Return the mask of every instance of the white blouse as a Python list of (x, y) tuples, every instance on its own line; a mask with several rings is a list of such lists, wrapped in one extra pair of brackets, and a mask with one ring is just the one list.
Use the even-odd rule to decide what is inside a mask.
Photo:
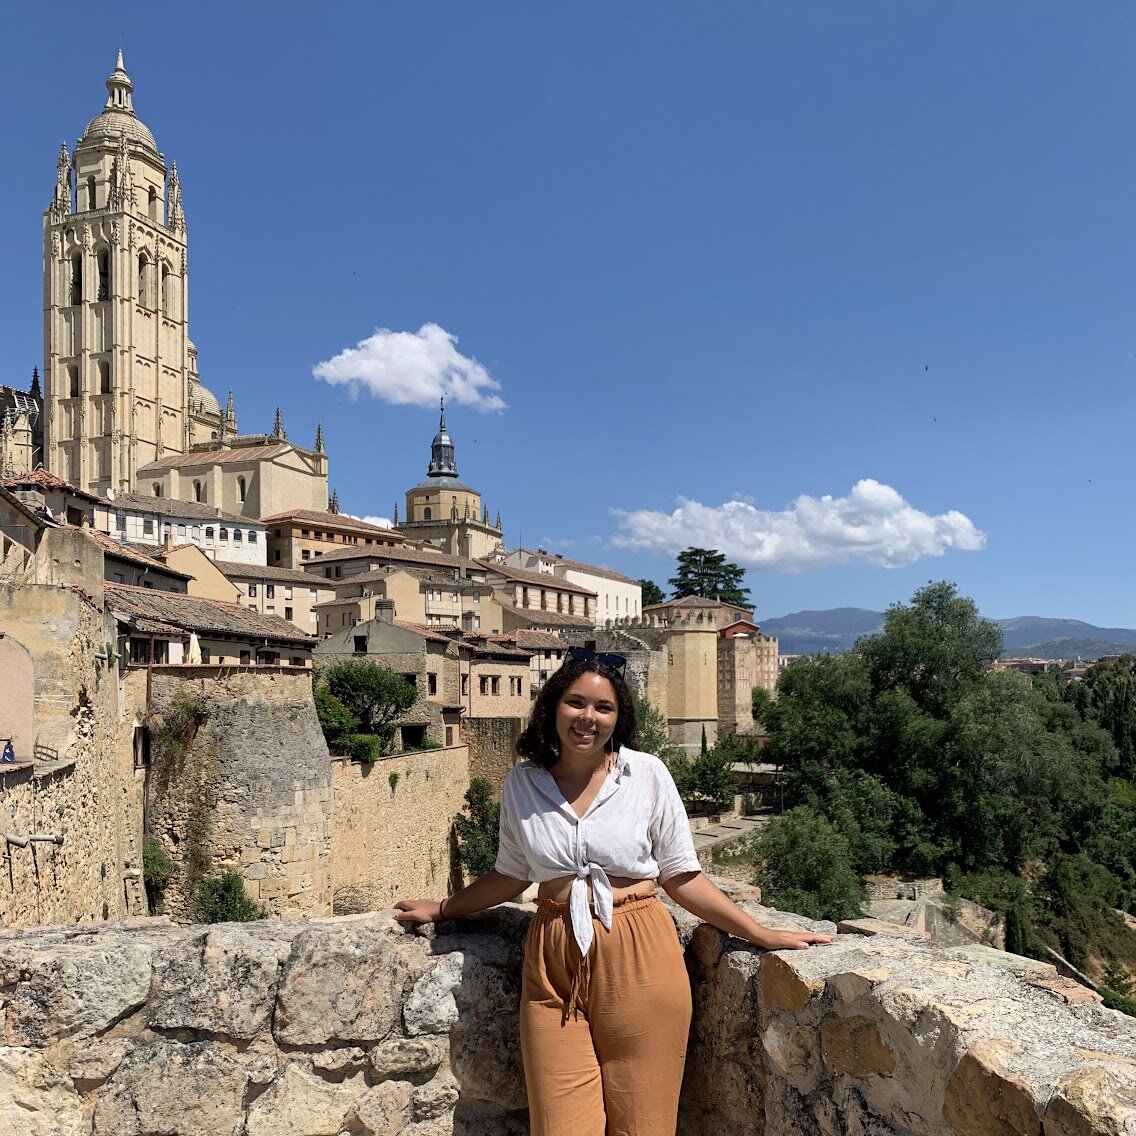
[(590, 880), (597, 918), (609, 932), (612, 924), (612, 892), (609, 875), (664, 881), (680, 873), (701, 871), (686, 813), (670, 773), (657, 757), (623, 747), (594, 800), (580, 818), (568, 804), (549, 770), (526, 760), (509, 771), (504, 784), (501, 803), (499, 848), (495, 869), (512, 878), (540, 882), (575, 875), (570, 894), (570, 916), (574, 937), (584, 958), (593, 941), (593, 925), (588, 908), (587, 893)]

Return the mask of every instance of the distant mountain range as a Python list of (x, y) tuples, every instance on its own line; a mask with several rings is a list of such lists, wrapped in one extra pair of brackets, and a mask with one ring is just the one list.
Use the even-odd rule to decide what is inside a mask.
[[(1057, 660), (1079, 658), (1090, 660), (1104, 655), (1136, 652), (1136, 629), (1099, 627), (1079, 620), (1026, 616), (994, 621), (1003, 629), (1005, 656), (1029, 656)], [(883, 628), (883, 613), (861, 608), (837, 608), (823, 611), (803, 611), (780, 617), (757, 620), (764, 631), (777, 636), (781, 654), (838, 653), (851, 647), (859, 636), (874, 634)]]

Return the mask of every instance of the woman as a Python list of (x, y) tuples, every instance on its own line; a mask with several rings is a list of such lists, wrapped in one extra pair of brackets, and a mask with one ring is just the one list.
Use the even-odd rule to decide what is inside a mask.
[(691, 991), (673, 921), (656, 897), (656, 880), (673, 900), (699, 918), (765, 949), (797, 949), (831, 941), (831, 936), (765, 928), (750, 918), (701, 872), (683, 807), (668, 771), (659, 758), (633, 750), (637, 737), (633, 701), (623, 676), (624, 658), (575, 647), (538, 695), (529, 724), (516, 743), (517, 752), (528, 760), (509, 771), (502, 794), (499, 849), (495, 869), (441, 902), (423, 899), (399, 901), (397, 919), (418, 924), (465, 916), (515, 897), (533, 880), (539, 882), (537, 910), (525, 944), (520, 1022), (532, 1136), (662, 1136), (674, 1132), (691, 1012)]

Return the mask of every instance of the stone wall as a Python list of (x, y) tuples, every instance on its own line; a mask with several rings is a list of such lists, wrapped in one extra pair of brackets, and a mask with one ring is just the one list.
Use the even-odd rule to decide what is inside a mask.
[(465, 718), (462, 724), (463, 738), (469, 746), (469, 778), (480, 777), (490, 781), (495, 796), (499, 796), (506, 774), (520, 760), (515, 751), (514, 744), (525, 726), (525, 718)]
[[(151, 708), (159, 720), (169, 713), (178, 695), (199, 697), (208, 715), (184, 759), (164, 766), (154, 743), (154, 764), (148, 776), (147, 829), (185, 869), (193, 846), (203, 847), (208, 871), (230, 868), (241, 872), (249, 895), (276, 916), (329, 915), (332, 909), (331, 848), (332, 789), (330, 759), (312, 702), (310, 673), (287, 668), (169, 667), (152, 668)], [(182, 870), (166, 892), (166, 910), (182, 918), (189, 912), (194, 873)], [(127, 696), (137, 721), (145, 720), (145, 669), (127, 675)]]
[[(8, 1136), (432, 1136), (523, 1136), (528, 1130), (517, 1034), (520, 955), (529, 912), (511, 905), (473, 919), (414, 934), (397, 926), (388, 911), (334, 919), (173, 928), (153, 922), (0, 933), (0, 1130)], [(766, 955), (683, 917), (679, 925), (694, 988), (695, 1013), (679, 1127), (680, 1136), (1114, 1136), (1136, 1130), (1136, 1021), (1077, 999), (1081, 991), (1024, 961), (1026, 975), (961, 951), (941, 951), (897, 938), (843, 936), (831, 947)], [(795, 918), (757, 910), (768, 922), (786, 924)]]
[(398, 755), (365, 765), (338, 758), (332, 764), (334, 793), (333, 860), (334, 911), (357, 912), (390, 906), (398, 897), (443, 896), (448, 892), (454, 867), (451, 831), (453, 818), (462, 808), (470, 777), (469, 750), (465, 745)]
[[(33, 663), (34, 709), (31, 716), (37, 764), (0, 771), (0, 857), (0, 925), (12, 926), (120, 918), (145, 911), (141, 880), (141, 775), (134, 772), (130, 747), (120, 722), (117, 675), (104, 650), (115, 641), (114, 628), (82, 592), (71, 588), (26, 584), (15, 588), (0, 584), (0, 628), (8, 645)], [(10, 688), (3, 673), (4, 699), (18, 693), (19, 675), (14, 675)], [(33, 836), (59, 837), (63, 844), (27, 839)], [(75, 546), (81, 554), (89, 541)]]

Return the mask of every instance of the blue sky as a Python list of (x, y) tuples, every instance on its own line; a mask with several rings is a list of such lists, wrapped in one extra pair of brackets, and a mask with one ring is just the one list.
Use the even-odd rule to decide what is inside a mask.
[(678, 547), (713, 543), (744, 564), (759, 618), (805, 608), (886, 606), (931, 579), (951, 578), (993, 618), (1035, 613), (1136, 627), (1130, 461), (1135, 369), (1136, 164), (1134, 160), (1136, 9), (1120, 3), (749, 3), (183, 4), (167, 17), (122, 4), (21, 6), (7, 15), (6, 177), (0, 181), (2, 382), (21, 384), (41, 357), (41, 215), (50, 198), (60, 138), (72, 145), (105, 100), (104, 81), (121, 46), (139, 114), (181, 173), (190, 240), (190, 320), (204, 381), (223, 398), (232, 387), (242, 430), (269, 429), (278, 403), (290, 436), (309, 445), (322, 420), (343, 510), (382, 517), (425, 472), (441, 389), (462, 475), (504, 519), (507, 538), (665, 582)]

